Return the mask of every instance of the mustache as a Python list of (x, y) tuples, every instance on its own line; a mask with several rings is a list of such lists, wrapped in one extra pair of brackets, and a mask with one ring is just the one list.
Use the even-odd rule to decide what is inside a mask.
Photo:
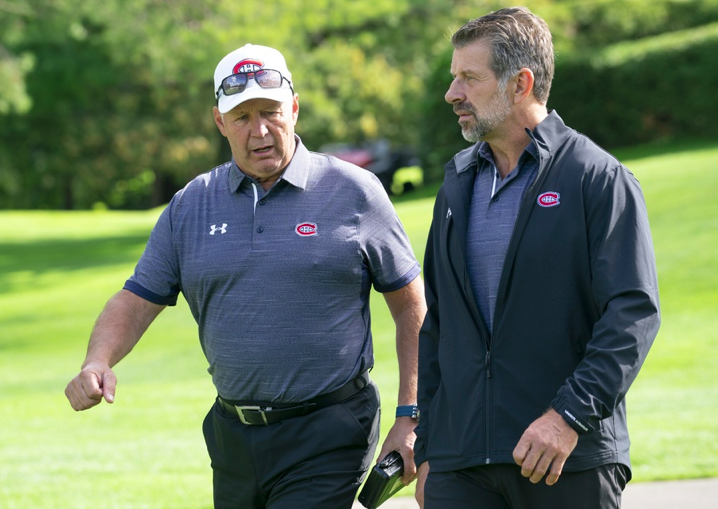
[(475, 116), (476, 115), (476, 111), (472, 105), (468, 102), (461, 102), (463, 103), (458, 103), (453, 105), (453, 109), (454, 113), (463, 112), (471, 113), (471, 114)]

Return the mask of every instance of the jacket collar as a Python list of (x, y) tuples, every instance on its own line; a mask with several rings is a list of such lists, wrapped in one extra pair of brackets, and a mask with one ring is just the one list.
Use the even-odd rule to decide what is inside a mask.
[(562, 119), (555, 110), (551, 110), (548, 115), (533, 131), (526, 129), (527, 133), (534, 143), (538, 151), (540, 160), (545, 160), (553, 156), (557, 151), (565, 142), (571, 131), (565, 124)]
[(473, 167), (475, 169), (477, 165), (477, 157), (481, 146), (483, 142), (478, 142), (473, 145), (463, 150), (454, 156), (453, 161), (457, 173), (463, 173)]

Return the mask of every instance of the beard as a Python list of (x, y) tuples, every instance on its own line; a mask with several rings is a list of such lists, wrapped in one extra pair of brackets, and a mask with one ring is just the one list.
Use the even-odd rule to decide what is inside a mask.
[(479, 114), (475, 107), (468, 101), (454, 105), (454, 111), (463, 111), (471, 113), (475, 120), (461, 125), (462, 135), (466, 140), (472, 143), (482, 140), (499, 126), (507, 117), (511, 111), (511, 107), (508, 101), (505, 97), (505, 87), (499, 87), (490, 99), (483, 112)]

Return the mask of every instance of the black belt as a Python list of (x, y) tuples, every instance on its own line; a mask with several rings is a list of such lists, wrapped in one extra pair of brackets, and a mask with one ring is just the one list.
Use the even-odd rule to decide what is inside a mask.
[(234, 404), (218, 396), (217, 403), (228, 413), (239, 418), (242, 423), (248, 425), (269, 425), (285, 419), (301, 416), (343, 401), (364, 389), (370, 382), (368, 370), (338, 389), (305, 402), (281, 405), (263, 404)]

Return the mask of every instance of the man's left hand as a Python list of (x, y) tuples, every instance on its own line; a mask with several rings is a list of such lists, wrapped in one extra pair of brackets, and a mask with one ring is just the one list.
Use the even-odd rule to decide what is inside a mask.
[(514, 461), (521, 467), (521, 474), (533, 483), (538, 483), (548, 471), (545, 484), (554, 485), (559, 479), (566, 460), (577, 445), (578, 435), (556, 411), (551, 409), (529, 426), (522, 436), (513, 452)]
[(395, 422), (388, 434), (377, 459), (377, 463), (386, 457), (386, 455), (393, 451), (397, 451), (401, 454), (404, 464), (404, 473), (402, 477), (402, 483), (406, 485), (410, 484), (416, 477), (416, 467), (414, 461), (414, 455), (413, 448), (416, 437), (414, 429), (418, 423), (410, 417), (397, 417)]

